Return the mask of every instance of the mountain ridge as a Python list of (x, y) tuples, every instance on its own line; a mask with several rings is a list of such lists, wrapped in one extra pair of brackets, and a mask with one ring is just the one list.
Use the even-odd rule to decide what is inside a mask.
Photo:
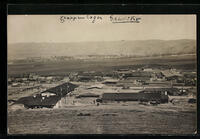
[(136, 40), (132, 41), (128, 40), (115, 41), (93, 42), (80, 42), (72, 43), (74, 42), (64, 43), (46, 43), (48, 42), (40, 43), (34, 43), (36, 42), (28, 43), (18, 43), (8, 44), (8, 58), (16, 58), (39, 57), (59, 56), (63, 56), (94, 55), (112, 55), (139, 56), (147, 56), (162, 55), (185, 54), (192, 54), (196, 52), (196, 41), (194, 40), (186, 39), (183, 39), (179, 40)]

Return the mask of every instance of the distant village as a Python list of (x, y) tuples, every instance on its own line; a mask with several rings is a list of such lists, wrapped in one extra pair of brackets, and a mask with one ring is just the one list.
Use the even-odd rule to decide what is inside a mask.
[[(168, 56), (172, 56), (169, 54), (156, 54), (148, 56), (140, 55), (128, 55), (121, 54), (117, 55), (84, 55), (68, 56), (48, 56), (44, 57), (40, 56), (36, 57), (18, 58), (8, 58), (8, 65), (23, 63), (28, 63), (33, 62), (31, 63), (38, 62), (43, 62), (41, 63), (50, 62), (62, 62), (72, 60), (98, 60), (111, 59), (128, 58), (140, 58), (145, 57), (143, 58), (152, 57)], [(192, 54), (185, 54), (188, 55), (194, 55)], [(183, 53), (182, 55), (184, 55)]]
[(117, 55), (86, 55), (88, 56), (82, 55), (79, 55), (75, 56), (56, 56), (42, 57), (38, 56), (40, 57), (33, 57), (21, 58), (17, 58), (19, 59), (13, 58), (14, 59), (10, 58), (8, 60), (8, 64), (10, 65), (15, 63), (17, 64), (21, 63), (36, 62), (59, 62), (71, 60), (84, 60), (91, 59), (89, 60), (96, 59), (107, 59), (114, 58), (129, 57), (133, 57), (133, 56)]
[(156, 86), (164, 85), (173, 87), (174, 86), (196, 86), (196, 82), (197, 78), (196, 76), (196, 72), (182, 72), (177, 70), (173, 68), (164, 70), (159, 69), (145, 68), (139, 68), (135, 70), (130, 69), (126, 68), (128, 69), (120, 69), (115, 71), (109, 72), (97, 72), (93, 71), (87, 72), (72, 72), (67, 74), (69, 75), (65, 76), (57, 76), (53, 75), (51, 76), (47, 76), (37, 75), (36, 73), (32, 73), (20, 75), (16, 75), (8, 77), (8, 85), (13, 86), (11, 87), (28, 86), (33, 85), (39, 83), (50, 83), (62, 80), (67, 78), (67, 80), (72, 81), (82, 82), (97, 81), (105, 81), (102, 83), (107, 84), (116, 84), (117, 86), (121, 86), (125, 88), (133, 86), (141, 86), (143, 85)]

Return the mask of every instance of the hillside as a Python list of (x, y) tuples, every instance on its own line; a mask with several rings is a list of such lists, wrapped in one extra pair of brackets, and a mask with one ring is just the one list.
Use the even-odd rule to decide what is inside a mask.
[(184, 54), (192, 54), (196, 52), (196, 42), (197, 41), (193, 40), (181, 39), (183, 40), (145, 40), (129, 41), (125, 41), (99, 42), (88, 42), (66, 43), (22, 43), (8, 44), (8, 59), (18, 58), (35, 57), (39, 57), (60, 56), (75, 56), (82, 55), (80, 56), (93, 55), (120, 55), (143, 56), (150, 56), (161, 55)]

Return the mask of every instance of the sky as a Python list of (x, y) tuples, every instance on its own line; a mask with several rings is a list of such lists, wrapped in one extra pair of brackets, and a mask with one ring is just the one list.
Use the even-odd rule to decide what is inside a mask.
[[(8, 15), (7, 19), (8, 39), (8, 43), (14, 43), (33, 42), (37, 43), (44, 42), (64, 43), (71, 42), (79, 42), (102, 41), (108, 41), (131, 40), (147, 40), (156, 39), (165, 40), (188, 39), (196, 39), (196, 15), (112, 15), (114, 17), (123, 17), (134, 16), (138, 18), (141, 18), (140, 23), (113, 23), (109, 20), (111, 15), (96, 15), (103, 19), (96, 20), (94, 24), (89, 20), (84, 20), (82, 19), (73, 21), (71, 20), (65, 20), (64, 24), (60, 22), (61, 16), (70, 17), (76, 17), (80, 16), (85, 17), (88, 15)], [(94, 16), (93, 14), (88, 16)]]

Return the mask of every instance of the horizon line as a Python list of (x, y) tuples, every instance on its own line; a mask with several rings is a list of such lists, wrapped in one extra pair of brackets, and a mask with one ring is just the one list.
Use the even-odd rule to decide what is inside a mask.
[(70, 42), (50, 42), (52, 41), (47, 42), (43, 41), (45, 42), (32, 42), (34, 41), (26, 42), (11, 42), (7, 41), (7, 44), (11, 44), (26, 43), (78, 43), (93, 42), (112, 42), (127, 41), (147, 41), (151, 40), (158, 41), (168, 41), (183, 40), (195, 40), (195, 41), (198, 39), (189, 39), (184, 38), (180, 39), (148, 39), (144, 40), (146, 39), (131, 40), (122, 40), (124, 39), (120, 40), (108, 40), (104, 41), (106, 40), (100, 41), (101, 40), (97, 41), (78, 41), (74, 42), (76, 41)]

